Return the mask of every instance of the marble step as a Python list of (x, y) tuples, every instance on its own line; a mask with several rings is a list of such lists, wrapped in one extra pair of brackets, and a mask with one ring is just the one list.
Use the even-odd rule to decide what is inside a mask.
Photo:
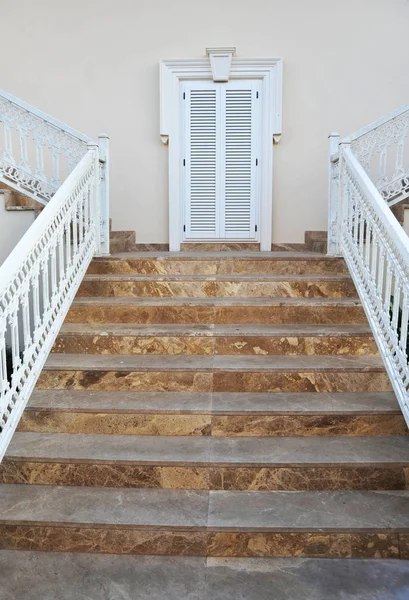
[(176, 354), (269, 355), (358, 354), (356, 355), (378, 354), (378, 350), (369, 326), (364, 324), (346, 325), (272, 325), (268, 324), (262, 325), (161, 325), (125, 324), (65, 323), (61, 329), (52, 351), (56, 353), (109, 354)]
[(319, 491), (281, 492), (180, 490), (53, 486), (0, 484), (0, 549), (7, 549), (126, 554), (219, 556), (256, 556), (358, 558), (409, 558), (409, 491), (370, 492), (358, 491)]
[(239, 252), (220, 253), (214, 252), (201, 253), (185, 252), (127, 252), (114, 254), (109, 257), (94, 258), (88, 270), (88, 274), (163, 274), (199, 274), (204, 275), (227, 274), (281, 274), (285, 275), (292, 274), (296, 275), (311, 274), (348, 274), (349, 272), (343, 259), (327, 257), (311, 252), (273, 252), (269, 253)]
[(28, 432), (46, 432), (130, 435), (247, 436), (371, 436), (408, 435), (408, 430), (394, 393), (313, 393), (229, 393), (145, 392), (70, 390), (34, 390), (20, 421), (18, 430)]
[(37, 389), (79, 389), (117, 391), (126, 390), (130, 391), (227, 392), (356, 392), (391, 391), (391, 383), (379, 356), (243, 356), (147, 355), (118, 355), (50, 354), (37, 383)]
[(358, 298), (203, 298), (159, 298), (82, 297), (74, 299), (65, 322), (96, 323), (176, 324), (337, 324), (367, 324), (367, 319)]
[(135, 590), (138, 590), (138, 600), (224, 600), (232, 599), (259, 600), (348, 600), (402, 600), (409, 597), (409, 562), (404, 560), (378, 559), (260, 558), (219, 558), (215, 557), (111, 555), (83, 553), (20, 551), (16, 560), (15, 551), (1, 550), (0, 555), (0, 569), (2, 573), (2, 590), (6, 600), (135, 600)]
[(86, 275), (80, 286), (77, 297), (193, 297), (197, 298), (218, 297), (307, 297), (311, 298), (344, 297), (356, 297), (357, 293), (352, 279), (347, 275), (220, 275), (112, 275)]
[(39, 484), (73, 486), (95, 486), (125, 488), (244, 490), (384, 490), (409, 489), (409, 438), (402, 436), (374, 437), (283, 437), (279, 438), (247, 437), (235, 438), (202, 436), (198, 437), (47, 433), (15, 433), (0, 468), (0, 483)]

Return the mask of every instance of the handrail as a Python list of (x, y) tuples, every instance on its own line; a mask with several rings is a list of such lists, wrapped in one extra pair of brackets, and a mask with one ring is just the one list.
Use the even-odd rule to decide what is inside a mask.
[(18, 106), (26, 111), (35, 115), (54, 126), (75, 137), (87, 144), (93, 141), (90, 137), (74, 129), (44, 112), (31, 105), (0, 88), (0, 96), (13, 104)]
[[(0, 160), (0, 180), (47, 205), (0, 267), (0, 461), (3, 456), (87, 268), (93, 255), (109, 254), (109, 138), (102, 134), (97, 143), (10, 95), (0, 91), (0, 118), (4, 131), (4, 150)], [(12, 152), (14, 134), (19, 136), (20, 160), (16, 162)], [(67, 171), (61, 185), (59, 157), (61, 153), (67, 160)], [(47, 165), (44, 159), (45, 146), (50, 150), (49, 165), (52, 178), (46, 176)], [(34, 154), (29, 152), (29, 139), (34, 142)]]
[(376, 120), (360, 129), (353, 134), (343, 139), (343, 143), (351, 143), (355, 141), (369, 133), (377, 129), (400, 116), (409, 111), (409, 104), (405, 104), (392, 111), (386, 115)]
[[(331, 134), (329, 158), (329, 185), (330, 205), (328, 254), (344, 257), (352, 276), (404, 417), (409, 425), (409, 367), (408, 363), (409, 349), (408, 335), (409, 317), (409, 239), (393, 214), (385, 199), (384, 188), (380, 189), (366, 168), (362, 152), (357, 152), (353, 139), (365, 140), (365, 136), (373, 136), (373, 130), (366, 129), (365, 133), (348, 138), (340, 143), (338, 134)], [(409, 113), (404, 109), (393, 117), (377, 123), (377, 127), (392, 127), (389, 132), (383, 131), (382, 137), (387, 145), (390, 131), (399, 131), (399, 144), (404, 142), (406, 126), (393, 121), (394, 117), (408, 119)]]

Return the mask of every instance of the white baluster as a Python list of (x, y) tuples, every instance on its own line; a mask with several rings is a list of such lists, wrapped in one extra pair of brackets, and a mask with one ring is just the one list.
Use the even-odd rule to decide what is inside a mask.
[(75, 256), (77, 252), (78, 244), (78, 228), (77, 207), (77, 201), (74, 205), (73, 210), (74, 211), (72, 223), (72, 229), (73, 237), (72, 246), (73, 260), (75, 260)]
[(388, 256), (386, 259), (386, 280), (384, 296), (384, 311), (387, 316), (389, 313), (391, 302), (391, 297), (392, 283), (393, 273), (392, 266), (390, 263)]
[(399, 344), (402, 351), (406, 356), (406, 360), (408, 359), (407, 352), (407, 341), (408, 331), (409, 309), (409, 300), (408, 289), (406, 288), (403, 294), (402, 309), (402, 318)]
[(20, 150), (20, 159), (18, 165), (19, 169), (31, 174), (31, 171), (28, 160), (27, 137), (27, 132), (24, 130), (19, 130)]
[(22, 321), (23, 325), (23, 336), (24, 348), (27, 349), (31, 344), (30, 316), (29, 293), (29, 278), (24, 283), (22, 292), (21, 297)]
[(400, 303), (401, 281), (399, 275), (395, 273), (395, 275), (392, 310), (392, 326), (395, 332), (397, 330), (398, 322), (400, 307)]
[(404, 167), (404, 157), (405, 139), (407, 132), (400, 136), (397, 144), (396, 153), (395, 171), (392, 178), (395, 179), (404, 176), (405, 172)]
[(52, 175), (50, 181), (51, 185), (57, 188), (60, 186), (60, 164), (59, 160), (60, 154), (60, 149), (54, 146), (52, 148)]
[(78, 202), (78, 224), (79, 232), (78, 237), (79, 245), (81, 245), (83, 240), (84, 235), (84, 231), (87, 227), (87, 224), (84, 217), (85, 217), (83, 210), (83, 204), (84, 206), (83, 198), (84, 200), (85, 191), (83, 191), (80, 195)]
[(64, 246), (64, 229), (60, 229), (59, 237), (58, 242), (58, 281), (60, 288), (60, 293), (62, 293), (63, 289), (65, 274)]
[[(71, 265), (71, 236), (72, 218), (71, 218), (67, 221), (66, 220), (65, 227), (65, 247), (66, 263), (66, 267), (67, 273), (70, 269)], [(71, 217), (72, 211), (71, 213), (70, 211), (70, 217)]]
[(33, 330), (34, 328), (33, 339), (34, 343), (37, 344), (40, 338), (39, 333), (41, 325), (40, 300), (40, 271), (38, 261), (33, 268), (33, 274), (31, 280), (32, 297), (33, 315)]
[(57, 240), (54, 240), (54, 242), (50, 249), (50, 268), (51, 298), (51, 302), (53, 309), (54, 307), (58, 290), (57, 285), (57, 257), (56, 252)]
[(370, 223), (366, 220), (365, 227), (365, 263), (367, 268), (369, 269), (370, 263), (370, 257), (372, 238), (372, 232)]
[(378, 260), (378, 235), (375, 229), (374, 228), (372, 235), (372, 253), (371, 268), (370, 270), (372, 279), (375, 284), (376, 281), (377, 266)]
[(46, 252), (43, 257), (40, 268), (41, 270), (42, 281), (43, 303), (43, 324), (44, 322), (44, 317), (48, 312), (50, 308), (51, 304), (50, 292), (49, 287), (49, 254), (50, 253)]
[(10, 123), (8, 121), (4, 121), (4, 146), (3, 159), (12, 165), (17, 165), (12, 151), (12, 131)]
[(47, 180), (44, 169), (44, 140), (37, 138), (36, 141), (36, 162), (35, 177), (41, 182), (46, 182)]
[(18, 306), (16, 306), (16, 302), (14, 302), (14, 306), (11, 310), (8, 316), (8, 320), (10, 329), (11, 339), (12, 368), (12, 386), (15, 390), (19, 384), (18, 377), (18, 372), (20, 368), (21, 364), (20, 353), (20, 345), (18, 323)]
[(383, 246), (380, 247), (379, 262), (378, 273), (377, 292), (380, 298), (384, 297), (383, 296), (384, 286), (384, 282), (385, 260), (385, 251)]
[(7, 377), (7, 371), (6, 348), (6, 319), (3, 315), (0, 320), (0, 407), (1, 411), (0, 420), (2, 414), (5, 409), (4, 402), (5, 397), (10, 387)]
[(386, 142), (381, 145), (380, 149), (379, 176), (376, 183), (376, 186), (379, 187), (383, 186), (388, 181), (387, 172), (387, 159), (389, 143)]

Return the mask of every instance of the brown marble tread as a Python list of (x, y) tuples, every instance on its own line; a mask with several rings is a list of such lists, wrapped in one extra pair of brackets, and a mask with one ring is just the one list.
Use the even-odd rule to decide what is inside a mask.
[(190, 490), (156, 490), (24, 485), (0, 485), (0, 525), (64, 526), (69, 528), (78, 526), (108, 528), (170, 529), (183, 531), (270, 532), (343, 532), (347, 533), (358, 532), (409, 532), (408, 491), (374, 492), (347, 491), (293, 492), (194, 491)]
[(232, 415), (262, 414), (267, 415), (322, 415), (336, 415), (344, 413), (355, 415), (372, 413), (401, 414), (394, 392), (327, 393), (303, 392), (283, 393), (237, 392), (148, 392), (73, 390), (40, 390), (34, 389), (25, 411), (51, 411), (127, 414), (175, 414), (186, 413)]
[(146, 355), (150, 354), (237, 355), (334, 355), (371, 355), (380, 353), (370, 330), (365, 324), (345, 325), (282, 325), (277, 324), (253, 325), (226, 324), (222, 325), (200, 324), (149, 324), (145, 325), (130, 323), (66, 323), (62, 327), (52, 350), (53, 353), (110, 354), (135, 354)]
[(186, 298), (177, 297), (167, 298), (157, 297), (141, 298), (129, 297), (125, 298), (117, 297), (108, 297), (98, 296), (96, 297), (77, 297), (73, 302), (73, 306), (91, 305), (140, 306), (211, 306), (219, 307), (230, 306), (263, 306), (267, 307), (272, 306), (307, 307), (321, 308), (326, 307), (338, 308), (343, 307), (351, 307), (362, 306), (358, 297), (348, 298), (260, 298), (232, 297), (210, 298), (196, 298), (192, 297)]
[(79, 462), (137, 464), (183, 465), (190, 466), (265, 466), (284, 467), (289, 465), (296, 466), (387, 466), (409, 466), (409, 438), (405, 436), (333, 437), (283, 437), (279, 438), (259, 437), (243, 437), (239, 438), (200, 436), (155, 436), (43, 433), (15, 433), (6, 453), (6, 460), (17, 461), (48, 462)]
[(374, 356), (236, 356), (233, 357), (221, 355), (209, 356), (178, 355), (154, 356), (127, 355), (51, 354), (48, 359), (44, 368), (45, 371), (61, 370), (68, 371), (115, 371), (119, 372), (136, 371), (186, 371), (203, 372), (209, 371), (242, 372), (303, 372), (346, 371), (353, 372), (384, 372), (385, 368), (380, 357)]
[(205, 324), (226, 323), (292, 323), (315, 323), (319, 324), (334, 323), (367, 323), (366, 317), (358, 298), (268, 298), (224, 297), (220, 298), (210, 297), (200, 298), (166, 297), (79, 297), (73, 301), (65, 322), (124, 323), (162, 324), (177, 323)]
[(254, 337), (270, 337), (297, 336), (320, 337), (330, 336), (337, 337), (345, 336), (356, 337), (373, 335), (368, 324), (330, 324), (326, 325), (314, 324), (265, 324), (261, 325), (243, 324), (160, 324), (106, 323), (64, 323), (60, 330), (61, 335), (83, 335), (128, 336), (142, 337), (155, 336), (218, 337)]
[(322, 274), (262, 274), (171, 274), (108, 274), (88, 274), (84, 276), (83, 281), (110, 282), (123, 282), (142, 281), (153, 282), (179, 282), (210, 281), (233, 282), (318, 282), (352, 282), (350, 274), (330, 274), (326, 273)]

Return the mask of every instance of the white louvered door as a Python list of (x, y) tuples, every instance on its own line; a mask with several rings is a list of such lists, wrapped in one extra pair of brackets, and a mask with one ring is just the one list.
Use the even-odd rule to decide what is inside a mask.
[(197, 82), (187, 83), (182, 86), (182, 151), (183, 209), (183, 235), (185, 240), (258, 240), (257, 221), (259, 210), (259, 188), (258, 177), (260, 129), (260, 92), (259, 83), (255, 81), (235, 81), (225, 84), (210, 82)]

